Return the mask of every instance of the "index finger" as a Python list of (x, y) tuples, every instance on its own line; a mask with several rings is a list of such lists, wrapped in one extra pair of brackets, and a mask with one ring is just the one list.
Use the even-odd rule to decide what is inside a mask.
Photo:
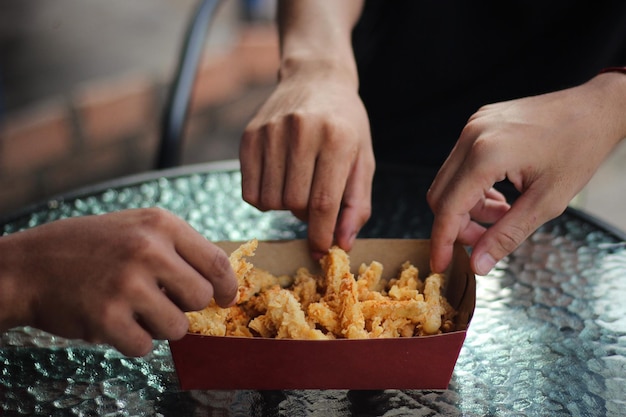
[(181, 220), (181, 225), (175, 229), (179, 231), (175, 237), (175, 248), (178, 254), (190, 265), (212, 284), (214, 291), (214, 297), (217, 304), (223, 307), (229, 306), (235, 301), (238, 288), (238, 283), (237, 278), (230, 264), (227, 254), (220, 248), (208, 240), (194, 229), (191, 225)]
[(471, 220), (469, 215), (447, 216), (435, 216), (431, 235), (430, 250), (430, 265), (432, 272), (441, 273), (448, 267), (452, 259), (455, 242), (472, 245), (485, 233), (486, 228)]
[(454, 243), (462, 237), (463, 243), (473, 244), (485, 231), (484, 227), (472, 221), (470, 212), (491, 188), (496, 181), (494, 174), (499, 170), (482, 169), (478, 166), (472, 168), (471, 164), (462, 165), (452, 176), (448, 172), (449, 183), (437, 182), (432, 183), (437, 186), (437, 199), (429, 199), (434, 215), (434, 219), (431, 234), (431, 268), (435, 272), (441, 272), (446, 269), (452, 258)]
[(344, 163), (349, 158), (345, 158), (339, 153), (327, 152), (320, 155), (317, 162), (309, 199), (308, 212), (309, 225), (308, 230), (309, 243), (311, 251), (314, 257), (320, 257), (328, 251), (333, 243), (334, 232), (338, 217), (342, 198), (351, 168), (350, 164)]

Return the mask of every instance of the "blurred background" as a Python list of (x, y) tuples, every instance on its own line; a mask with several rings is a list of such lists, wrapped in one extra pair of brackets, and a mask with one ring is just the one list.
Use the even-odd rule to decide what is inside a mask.
[[(173, 76), (186, 28), (199, 0), (1, 0), (0, 5), (0, 216), (27, 204), (83, 186), (154, 168), (161, 115), (167, 88)], [(209, 31), (204, 56), (195, 86), (184, 144), (183, 164), (237, 158), (238, 140), (247, 122), (275, 85), (278, 62), (278, 45), (273, 20), (276, 0), (229, 0), (223, 2)], [(571, 203), (626, 231), (626, 142), (610, 156), (591, 182)]]
[[(154, 169), (162, 114), (167, 91), (175, 72), (188, 25), (200, 2), (196, 0), (3, 0), (0, 4), (0, 214), (10, 213), (17, 208), (79, 187)], [(275, 85), (278, 65), (277, 37), (273, 21), (275, 6), (273, 0), (228, 0), (222, 2), (216, 12), (207, 37), (204, 54), (196, 81), (184, 141), (183, 164), (237, 158), (239, 138), (246, 124)]]

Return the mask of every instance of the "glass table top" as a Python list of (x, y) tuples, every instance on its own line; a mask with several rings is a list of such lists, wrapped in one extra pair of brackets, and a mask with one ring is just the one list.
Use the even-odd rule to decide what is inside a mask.
[[(129, 358), (108, 347), (60, 338), (32, 328), (17, 328), (0, 335), (0, 416), (97, 416), (161, 415), (166, 416), (241, 416), (245, 415), (292, 416), (298, 415), (323, 416), (436, 416), (526, 415), (531, 416), (620, 416), (626, 409), (626, 267), (625, 235), (575, 210), (570, 210), (542, 227), (485, 277), (477, 277), (476, 309), (448, 390), (438, 391), (393, 390), (377, 391), (321, 390), (287, 391), (180, 391), (167, 342), (155, 341), (153, 352), (142, 358)], [(261, 212), (241, 201), (241, 175), (234, 164), (206, 164), (137, 176), (83, 190), (29, 208), (2, 223), (3, 235), (62, 218), (138, 207), (159, 206), (176, 213), (211, 240), (286, 239), (306, 237), (306, 226), (287, 212)], [(381, 172), (374, 182), (373, 218), (363, 230), (362, 237), (428, 238), (431, 218), (423, 197), (429, 183), (404, 172)]]

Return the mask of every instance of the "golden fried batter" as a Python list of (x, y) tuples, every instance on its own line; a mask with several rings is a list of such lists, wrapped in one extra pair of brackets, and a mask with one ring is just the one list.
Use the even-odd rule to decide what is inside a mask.
[(190, 323), (189, 331), (206, 335), (302, 339), (369, 338), (409, 337), (453, 331), (455, 311), (442, 294), (445, 278), (442, 274), (432, 274), (422, 281), (417, 268), (408, 262), (403, 264), (397, 277), (387, 281), (382, 278), (383, 265), (376, 261), (360, 265), (357, 278), (351, 273), (348, 253), (334, 246), (320, 262), (323, 272), (323, 276), (316, 276), (305, 268), (300, 268), (294, 276), (275, 276), (268, 272), (253, 266), (246, 258), (254, 256), (258, 242), (253, 240), (243, 244), (231, 254), (230, 261), (239, 281), (239, 298), (236, 305), (227, 309), (222, 309), (213, 302), (202, 311), (187, 313)]

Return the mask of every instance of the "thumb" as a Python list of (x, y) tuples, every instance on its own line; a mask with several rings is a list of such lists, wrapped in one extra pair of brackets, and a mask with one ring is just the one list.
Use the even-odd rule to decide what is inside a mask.
[(551, 193), (539, 193), (528, 190), (515, 201), (509, 210), (480, 237), (473, 247), (470, 263), (475, 273), (479, 275), (487, 275), (497, 262), (512, 252), (541, 225), (557, 216), (563, 212), (567, 204), (557, 204), (548, 197), (543, 197)]

